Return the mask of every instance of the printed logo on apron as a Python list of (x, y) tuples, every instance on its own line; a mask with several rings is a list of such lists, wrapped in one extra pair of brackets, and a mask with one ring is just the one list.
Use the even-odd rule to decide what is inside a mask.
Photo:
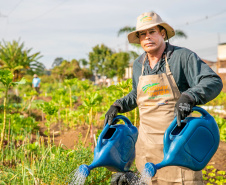
[(165, 97), (169, 97), (170, 95), (170, 90), (168, 86), (169, 85), (160, 85), (160, 83), (150, 83), (150, 84), (143, 86), (142, 89), (144, 93), (148, 93), (148, 99), (156, 99)]

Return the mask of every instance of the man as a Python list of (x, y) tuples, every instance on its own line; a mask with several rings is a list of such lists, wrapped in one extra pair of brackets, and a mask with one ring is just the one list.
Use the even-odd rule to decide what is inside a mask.
[(40, 90), (39, 92), (40, 88), (40, 82), (41, 82), (40, 78), (38, 78), (37, 74), (34, 74), (34, 77), (32, 82), (32, 86), (36, 91), (39, 95), (40, 94)]
[[(131, 92), (123, 98), (116, 100), (105, 115), (105, 123), (112, 124), (112, 119), (116, 116), (118, 112), (122, 113), (130, 111), (138, 106), (140, 115), (139, 135), (136, 145), (136, 166), (140, 173), (142, 172), (146, 163), (151, 162), (155, 164), (161, 162), (163, 158), (163, 136), (165, 131), (173, 120), (176, 112), (178, 119), (178, 126), (180, 126), (182, 120), (189, 115), (192, 111), (193, 106), (197, 105), (204, 104), (213, 99), (219, 94), (223, 86), (219, 76), (193, 52), (185, 48), (170, 45), (169, 42), (164, 42), (175, 35), (174, 29), (170, 25), (163, 21), (159, 15), (153, 12), (150, 12), (141, 14), (137, 19), (136, 30), (128, 34), (128, 39), (130, 43), (140, 44), (145, 52), (134, 61), (133, 68), (133, 88)], [(152, 185), (171, 185), (175, 184), (192, 185), (199, 185), (203, 184), (201, 171), (197, 172), (174, 166), (161, 168), (152, 179)], [(138, 178), (131, 172), (125, 173), (117, 173), (113, 175), (112, 184), (131, 184), (131, 178)]]

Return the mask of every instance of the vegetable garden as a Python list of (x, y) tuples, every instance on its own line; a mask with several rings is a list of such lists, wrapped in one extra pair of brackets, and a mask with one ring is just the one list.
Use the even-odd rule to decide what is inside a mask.
[[(38, 95), (31, 87), (31, 77), (27, 79), (23, 79), (17, 82), (13, 82), (13, 76), (11, 72), (7, 70), (1, 70), (0, 86), (1, 90), (0, 99), (1, 103), (0, 112), (0, 128), (1, 132), (0, 149), (0, 184), (67, 184), (70, 180), (70, 175), (80, 164), (91, 164), (93, 157), (93, 150), (99, 133), (101, 132), (105, 113), (114, 101), (128, 93), (132, 89), (131, 80), (123, 81), (118, 84), (107, 87), (94, 85), (88, 80), (80, 80), (76, 78), (63, 80), (61, 83), (43, 83), (41, 89), (42, 93)], [(207, 184), (226, 184), (226, 159), (221, 159), (223, 163), (215, 168), (217, 157), (215, 161), (211, 161), (203, 171), (203, 178)], [(111, 172), (104, 168), (97, 168), (91, 172), (85, 184), (110, 184)], [(220, 128), (221, 145), (224, 147), (222, 151), (222, 156), (226, 156), (226, 120), (214, 112), (209, 112), (213, 114)], [(139, 112), (137, 108), (132, 111), (125, 114), (131, 121), (134, 125), (139, 126)], [(66, 147), (67, 143), (62, 143), (59, 138), (63, 138), (68, 131), (76, 131), (77, 135), (72, 135), (68, 140), (74, 141), (74, 146)], [(207, 104), (213, 106), (220, 105), (224, 106), (226, 94), (223, 91), (219, 96)], [(132, 170), (136, 170), (134, 166)]]
[[(56, 58), (52, 66), (51, 73), (44, 75), (45, 66), (37, 60), (42, 57), (39, 52), (30, 55), (32, 48), (24, 49), (24, 43), (13, 41), (12, 43), (3, 41), (0, 44), (0, 127), (1, 134), (0, 139), (0, 185), (5, 184), (68, 184), (70, 181), (70, 175), (79, 165), (91, 163), (93, 158), (93, 152), (98, 136), (102, 130), (103, 126), (104, 115), (112, 103), (117, 99), (122, 97), (132, 90), (132, 80), (122, 81), (116, 85), (111, 85), (109, 88), (104, 85), (95, 85), (89, 80), (81, 80), (90, 78), (94, 73), (110, 78), (117, 77), (120, 82), (125, 73), (125, 67), (129, 65), (129, 61), (137, 58), (138, 54), (132, 51), (126, 52), (115, 52), (103, 44), (95, 46), (89, 54), (89, 62), (83, 59), (68, 61), (61, 58)], [(221, 144), (216, 154), (203, 172), (203, 178), (207, 184), (222, 184), (226, 183), (226, 177), (225, 173), (226, 169), (226, 122), (223, 115), (210, 110), (210, 114), (214, 115), (220, 130)], [(110, 184), (111, 172), (103, 168), (98, 168), (93, 170), (86, 181), (86, 184)], [(41, 74), (41, 94), (38, 94), (32, 87), (32, 76), (34, 73)], [(219, 96), (207, 104), (209, 106), (220, 106), (225, 109), (226, 96), (223, 91)], [(124, 114), (135, 126), (139, 127), (139, 112), (137, 108), (132, 111)], [(126, 29), (122, 29), (119, 33), (126, 31)], [(133, 170), (137, 171), (133, 164)], [(89, 64), (89, 68), (85, 67)]]

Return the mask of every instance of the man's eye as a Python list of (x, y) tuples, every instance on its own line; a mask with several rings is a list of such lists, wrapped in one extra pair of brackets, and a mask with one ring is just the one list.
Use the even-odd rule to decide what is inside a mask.
[(145, 34), (147, 33), (144, 32), (140, 33), (140, 35), (147, 35)]
[(152, 34), (156, 31), (149, 31), (149, 34)]

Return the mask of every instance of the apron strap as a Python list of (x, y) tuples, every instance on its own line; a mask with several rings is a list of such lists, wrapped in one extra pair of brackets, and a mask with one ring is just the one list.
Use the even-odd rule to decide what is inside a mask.
[(144, 68), (144, 64), (146, 60), (147, 56), (147, 54), (146, 54), (142, 63), (142, 70), (141, 77), (143, 74)]
[(171, 75), (172, 74), (170, 70), (169, 65), (167, 60), (167, 56), (165, 55), (166, 69), (166, 73), (167, 75)]

